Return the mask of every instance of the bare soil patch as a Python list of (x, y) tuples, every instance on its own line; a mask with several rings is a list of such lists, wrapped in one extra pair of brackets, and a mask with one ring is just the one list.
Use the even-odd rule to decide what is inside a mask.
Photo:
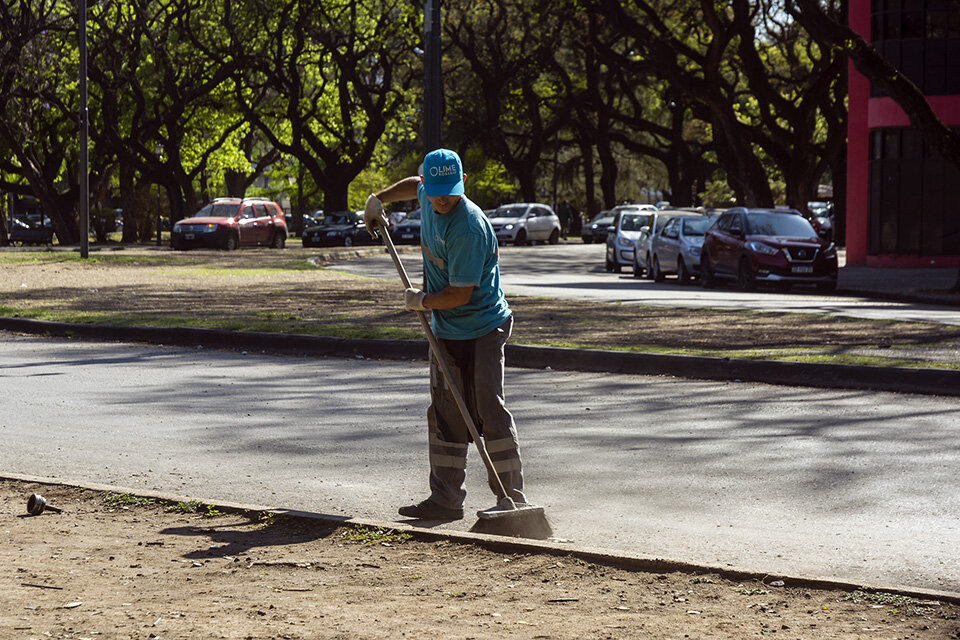
[[(290, 247), (282, 252), (262, 249), (228, 253), (209, 251), (178, 253), (130, 250), (121, 251), (123, 260), (114, 262), (109, 255), (99, 262), (82, 263), (75, 260), (5, 264), (0, 293), (6, 307), (92, 314), (91, 321), (124, 323), (159, 322), (194, 324), (215, 319), (222, 327), (259, 325), (265, 330), (341, 335), (420, 338), (415, 316), (402, 310), (397, 281), (357, 277), (308, 265), (317, 252)], [(721, 351), (732, 357), (779, 357), (806, 353), (831, 355), (865, 353), (919, 360), (960, 361), (960, 328), (931, 323), (912, 323), (846, 319), (827, 316), (630, 306), (511, 296), (509, 301), (517, 319), (513, 341), (518, 343), (616, 348)]]
[[(342, 528), (288, 517), (264, 517), (258, 513), (220, 514), (208, 505), (178, 505), (80, 489), (0, 480), (0, 504), (4, 541), (0, 548), (0, 638), (468, 638), (569, 639), (698, 638), (733, 639), (771, 637), (798, 639), (960, 639), (957, 604), (883, 593), (843, 592), (777, 584), (774, 580), (739, 582), (712, 575), (640, 572), (565, 556), (495, 553), (471, 544), (415, 540), (388, 530)], [(37, 491), (63, 512), (27, 516), (26, 498)]]

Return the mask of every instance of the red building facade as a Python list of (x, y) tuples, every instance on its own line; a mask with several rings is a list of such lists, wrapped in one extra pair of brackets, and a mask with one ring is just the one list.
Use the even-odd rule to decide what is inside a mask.
[[(847, 178), (846, 258), (848, 264), (909, 267), (960, 267), (960, 170), (934, 153), (898, 106), (849, 65), (849, 100)], [(850, 26), (870, 42), (922, 90), (937, 115), (947, 126), (960, 127), (960, 5), (950, 0), (850, 0), (849, 13)]]

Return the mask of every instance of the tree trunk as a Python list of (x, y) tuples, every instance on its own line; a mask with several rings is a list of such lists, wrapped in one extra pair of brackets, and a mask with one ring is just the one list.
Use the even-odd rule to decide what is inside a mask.
[(139, 233), (137, 219), (138, 208), (134, 182), (135, 178), (135, 170), (131, 164), (121, 161), (118, 172), (120, 196), (120, 205), (122, 212), (123, 227), (121, 243), (135, 243), (139, 241)]
[(587, 220), (592, 219), (599, 209), (596, 203), (593, 160), (593, 146), (587, 143), (581, 143), (581, 154), (583, 166), (585, 197), (584, 210)]

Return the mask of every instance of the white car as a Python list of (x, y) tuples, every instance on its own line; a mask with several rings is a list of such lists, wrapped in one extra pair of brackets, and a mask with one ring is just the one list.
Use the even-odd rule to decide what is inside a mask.
[(700, 254), (706, 230), (714, 223), (718, 216), (714, 213), (703, 216), (693, 215), (679, 215), (668, 220), (661, 231), (652, 239), (651, 278), (660, 283), (667, 274), (676, 274), (680, 283), (685, 284), (700, 273)]
[(612, 230), (606, 236), (606, 248), (605, 267), (607, 271), (620, 272), (623, 266), (630, 266), (633, 262), (634, 247), (644, 226), (649, 226), (656, 209), (653, 205), (622, 205), (610, 210), (613, 214)]
[(540, 241), (558, 244), (560, 235), (560, 221), (549, 205), (535, 203), (513, 203), (500, 206), (489, 214), (490, 221), (496, 234), (499, 243), (511, 243), (521, 246)]

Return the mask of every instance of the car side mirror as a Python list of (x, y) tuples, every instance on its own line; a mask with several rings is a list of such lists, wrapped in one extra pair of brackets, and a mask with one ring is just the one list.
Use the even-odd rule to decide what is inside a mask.
[(640, 232), (644, 234), (649, 234), (651, 228), (647, 225), (645, 225), (640, 228)]

